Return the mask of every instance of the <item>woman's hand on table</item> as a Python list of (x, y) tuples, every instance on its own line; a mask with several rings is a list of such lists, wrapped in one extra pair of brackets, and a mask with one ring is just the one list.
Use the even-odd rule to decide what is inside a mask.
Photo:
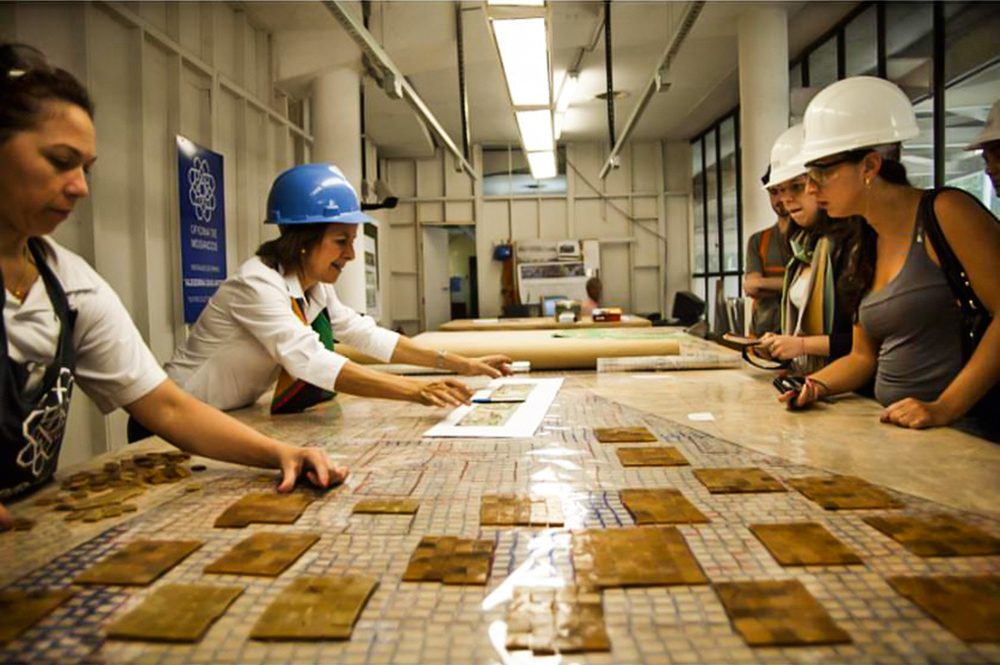
[(794, 391), (787, 391), (779, 396), (778, 400), (783, 403), (791, 410), (803, 409), (828, 396), (830, 391), (826, 384), (810, 377), (806, 377), (805, 382), (801, 390), (797, 393)]
[(294, 488), (297, 480), (303, 474), (314, 485), (320, 488), (327, 488), (341, 484), (346, 478), (348, 474), (346, 467), (338, 467), (332, 465), (324, 449), (320, 448), (308, 448), (282, 444), (279, 454), (278, 465), (282, 473), (282, 480), (277, 489), (281, 492), (289, 492)]
[(804, 338), (798, 336), (784, 335), (780, 335), (768, 332), (764, 334), (761, 338), (758, 349), (765, 351), (769, 358), (781, 360), (790, 360), (805, 355), (805, 343)]
[(905, 428), (922, 429), (947, 425), (956, 419), (938, 402), (926, 402), (913, 398), (906, 398), (891, 404), (885, 408), (880, 416), (880, 422), (889, 423)]
[(496, 354), (473, 358), (466, 358), (466, 364), (461, 373), (468, 376), (479, 375), (484, 375), (494, 378), (498, 378), (502, 376), (508, 376), (513, 373), (511, 367), (512, 359), (508, 356), (501, 354)]
[(473, 393), (471, 389), (459, 380), (450, 378), (439, 379), (441, 380), (429, 381), (413, 380), (410, 392), (410, 400), (428, 406), (436, 406), (440, 407), (457, 406), (469, 403)]
[(0, 531), (5, 531), (13, 528), (14, 524), (13, 516), (10, 513), (1, 503), (0, 505)]

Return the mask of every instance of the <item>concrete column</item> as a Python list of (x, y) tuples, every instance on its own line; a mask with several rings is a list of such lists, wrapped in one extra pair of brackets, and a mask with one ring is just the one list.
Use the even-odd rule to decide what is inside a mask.
[[(312, 162), (329, 162), (338, 166), (360, 195), (362, 175), (361, 160), (360, 75), (358, 69), (349, 65), (320, 73), (312, 82), (312, 126), (314, 139), (312, 153)], [(356, 259), (346, 266), (334, 287), (342, 303), (361, 313), (366, 313), (366, 291), (363, 234), (360, 229), (355, 244)]]
[(766, 171), (773, 142), (788, 126), (789, 111), (788, 40), (787, 16), (783, 7), (755, 7), (747, 9), (741, 16), (738, 25), (739, 89), (740, 103), (740, 136), (742, 155), (742, 202), (744, 238), (775, 223), (775, 216), (770, 207), (767, 195), (759, 186), (761, 176)]

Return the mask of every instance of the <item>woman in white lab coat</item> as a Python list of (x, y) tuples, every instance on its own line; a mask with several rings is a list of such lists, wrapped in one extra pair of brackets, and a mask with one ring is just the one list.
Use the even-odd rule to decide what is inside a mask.
[(468, 402), (472, 392), (463, 382), (450, 378), (429, 381), (375, 371), (338, 354), (334, 344), (342, 342), (379, 361), (427, 366), (461, 374), (497, 377), (510, 373), (508, 357), (501, 355), (471, 358), (423, 347), (405, 337), (378, 326), (372, 318), (361, 315), (340, 302), (333, 286), (347, 263), (356, 257), (353, 246), (358, 229), (369, 219), (361, 210), (355, 191), (335, 165), (306, 163), (283, 172), (273, 183), (268, 199), (266, 223), (279, 224), (280, 237), (265, 243), (220, 286), (165, 369), (167, 374), (192, 394), (223, 410), (251, 405), (277, 382), (270, 408), (273, 414), (294, 413), (333, 397), (336, 390), (361, 396), (413, 401), (430, 406), (450, 406)]
[[(3, 312), (0, 330), (0, 501), (19, 498), (48, 483), (56, 469), (74, 384), (78, 384), (105, 413), (121, 407), (149, 429), (179, 447), (192, 453), (255, 466), (281, 468), (284, 477), (278, 490), (289, 491), (302, 471), (320, 487), (342, 480), (347, 471), (331, 467), (323, 449), (297, 447), (271, 439), (186, 394), (162, 372), (114, 291), (84, 260), (47, 237), (70, 216), (76, 203), (88, 195), (87, 174), (97, 158), (92, 103), (84, 87), (67, 72), (50, 66), (41, 53), (29, 47), (0, 43), (0, 275)], [(12, 517), (0, 505), (0, 529), (11, 527)]]

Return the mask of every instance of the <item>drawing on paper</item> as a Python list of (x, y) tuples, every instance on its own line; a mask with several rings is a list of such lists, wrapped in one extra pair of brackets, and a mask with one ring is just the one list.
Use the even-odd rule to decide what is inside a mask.
[(489, 395), (489, 402), (494, 403), (517, 403), (526, 401), (529, 396), (536, 386), (532, 383), (508, 383), (501, 385)]
[(463, 416), (457, 424), (460, 427), (503, 427), (520, 405), (516, 403), (476, 403), (469, 412)]

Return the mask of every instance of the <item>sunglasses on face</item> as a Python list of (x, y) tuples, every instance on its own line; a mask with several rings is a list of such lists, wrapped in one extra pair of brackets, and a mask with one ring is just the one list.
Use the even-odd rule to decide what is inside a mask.
[(839, 166), (846, 163), (858, 163), (868, 154), (869, 150), (858, 150), (845, 153), (840, 156), (825, 162), (811, 164), (807, 168), (807, 174), (809, 179), (821, 186), (831, 179)]
[(791, 196), (799, 196), (805, 192), (807, 182), (805, 178), (798, 178), (796, 180), (769, 188), (768, 191), (771, 195), (778, 196), (790, 195)]

